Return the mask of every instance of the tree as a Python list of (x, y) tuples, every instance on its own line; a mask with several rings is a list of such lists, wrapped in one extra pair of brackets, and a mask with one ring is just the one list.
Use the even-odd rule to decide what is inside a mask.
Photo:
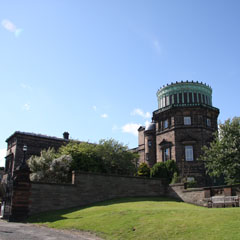
[(158, 162), (155, 164), (154, 165), (151, 170), (151, 177), (163, 178), (167, 178), (168, 175), (167, 172), (166, 164), (163, 162)]
[(137, 176), (138, 174), (138, 176), (149, 177), (150, 175), (150, 167), (145, 163), (141, 163), (138, 168)]
[(56, 153), (54, 149), (42, 150), (40, 156), (33, 156), (28, 160), (28, 164), (32, 173), (30, 177), (32, 181), (62, 182), (66, 182), (70, 180), (72, 170), (78, 170), (88, 172), (106, 173), (110, 174), (133, 175), (136, 173), (136, 160), (138, 155), (129, 151), (127, 147), (113, 139), (108, 140), (100, 140), (99, 144), (81, 143), (72, 141), (68, 144), (61, 147)]
[(169, 180), (170, 181), (171, 181), (175, 173), (178, 174), (179, 172), (176, 162), (177, 161), (172, 160), (168, 160), (165, 162), (167, 173), (167, 177)]
[(175, 161), (173, 160), (168, 160), (165, 162), (159, 162), (155, 164), (154, 165), (151, 170), (151, 177), (164, 178), (170, 183), (174, 175), (174, 173), (178, 173), (178, 169)]
[(132, 175), (136, 172), (136, 160), (138, 155), (129, 151), (127, 146), (124, 145), (113, 139), (107, 140), (100, 140), (98, 144), (83, 143), (71, 142), (65, 146), (62, 146), (59, 150), (59, 154), (67, 154), (71, 155), (73, 160), (71, 166), (71, 170), (79, 170), (89, 172), (93, 172), (113, 174)]
[(30, 178), (32, 181), (51, 182), (60, 183), (65, 182), (69, 182), (70, 180), (70, 168), (72, 160), (71, 156), (67, 155), (65, 155), (59, 156), (52, 147), (47, 150), (42, 150), (40, 154), (40, 156), (31, 156), (28, 160), (27, 162), (32, 173), (30, 174)]
[(98, 156), (101, 158), (102, 162), (103, 169), (101, 170), (105, 173), (110, 173), (124, 175), (132, 175), (137, 172), (136, 171), (136, 159), (138, 158), (138, 154), (130, 152), (127, 146), (113, 139), (108, 139), (110, 140), (100, 140), (98, 145), (97, 143), (96, 147)]
[(209, 147), (205, 146), (203, 149), (203, 154), (200, 159), (201, 160), (205, 161), (206, 173), (213, 177), (217, 177), (224, 176), (225, 181), (227, 184), (231, 184), (240, 183), (240, 117), (234, 117), (231, 121), (231, 119), (226, 120), (224, 123), (219, 125), (219, 132), (215, 134), (215, 141), (211, 142)]
[(103, 169), (101, 156), (99, 156), (97, 152), (96, 146), (95, 144), (85, 143), (86, 142), (80, 143), (72, 141), (70, 143), (65, 146), (60, 147), (59, 152), (58, 150), (59, 155), (69, 155), (71, 156), (73, 160), (71, 164), (71, 170), (77, 170), (89, 172), (102, 172), (102, 168)]

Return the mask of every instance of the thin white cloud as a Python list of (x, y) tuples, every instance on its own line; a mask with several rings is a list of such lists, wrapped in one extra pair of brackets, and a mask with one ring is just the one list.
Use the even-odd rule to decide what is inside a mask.
[(97, 109), (97, 107), (96, 106), (92, 106), (92, 108), (95, 112)]
[(145, 113), (142, 109), (138, 108), (137, 108), (133, 110), (131, 114), (132, 115), (138, 115), (144, 118), (150, 118), (151, 116), (152, 115), (148, 112)]
[(6, 153), (6, 149), (0, 149), (0, 167), (4, 167), (5, 165), (5, 159)]
[(150, 123), (147, 119), (147, 121), (145, 121), (145, 126), (146, 128), (150, 125), (151, 121)]
[(140, 124), (132, 123), (128, 123), (123, 126), (122, 127), (122, 132), (127, 133), (133, 134), (134, 136), (138, 136), (138, 128), (142, 125)]
[(11, 32), (15, 32), (17, 30), (16, 26), (9, 20), (5, 19), (3, 20), (2, 21), (2, 26), (7, 30)]
[(158, 54), (161, 54), (162, 50), (161, 46), (158, 40), (156, 39), (154, 39), (153, 42), (152, 41), (154, 47)]
[(100, 116), (103, 118), (108, 118), (108, 114), (105, 113)]
[(19, 28), (16, 27), (14, 23), (13, 24), (10, 20), (6, 19), (3, 19), (1, 23), (4, 28), (8, 31), (14, 33), (15, 36), (17, 37), (22, 33), (23, 29)]
[(30, 108), (30, 104), (27, 103), (23, 105), (22, 109), (26, 111), (29, 111), (31, 107)]
[(21, 88), (29, 90), (32, 90), (32, 87), (31, 86), (24, 83), (22, 83), (20, 84)]

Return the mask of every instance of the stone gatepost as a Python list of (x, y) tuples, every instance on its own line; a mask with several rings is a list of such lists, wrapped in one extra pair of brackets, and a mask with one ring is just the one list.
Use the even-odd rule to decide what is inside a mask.
[(204, 188), (204, 198), (206, 198), (206, 199), (211, 197), (211, 189), (209, 188)]
[(227, 186), (225, 187), (224, 188), (224, 195), (227, 196), (232, 196), (232, 187), (231, 186)]
[(14, 172), (12, 182), (11, 207), (10, 214), (8, 220), (11, 221), (23, 221), (27, 219), (29, 212), (30, 198), (31, 186), (30, 177), (29, 179), (30, 174), (30, 170), (26, 163), (18, 167)]

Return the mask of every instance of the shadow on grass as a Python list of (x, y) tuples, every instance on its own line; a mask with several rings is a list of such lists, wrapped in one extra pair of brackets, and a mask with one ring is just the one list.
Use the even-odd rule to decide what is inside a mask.
[[(164, 201), (173, 202), (181, 202), (180, 200), (172, 199), (174, 198), (164, 197), (127, 197), (125, 198), (119, 198), (115, 199), (107, 200), (84, 206), (77, 207), (59, 210), (44, 212), (34, 215), (28, 218), (27, 222), (32, 223), (54, 222), (59, 220), (70, 219), (68, 218), (63, 216), (63, 215), (72, 213), (73, 212), (93, 207), (102, 206), (106, 206), (124, 203), (135, 202), (151, 201), (158, 202), (166, 202)], [(80, 216), (77, 218), (81, 218)]]

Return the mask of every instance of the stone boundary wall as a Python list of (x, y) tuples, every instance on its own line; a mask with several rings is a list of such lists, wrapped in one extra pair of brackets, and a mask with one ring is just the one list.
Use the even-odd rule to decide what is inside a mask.
[(31, 185), (30, 203), (29, 208), (29, 215), (46, 211), (62, 209), (77, 206), (79, 199), (77, 198), (76, 200), (77, 193), (76, 189), (77, 190), (75, 185), (69, 184), (56, 184), (46, 183), (32, 182)]
[(108, 175), (78, 172), (73, 175), (73, 184), (60, 184), (40, 183), (32, 182), (29, 211), (29, 215), (46, 211), (82, 206), (106, 200), (124, 197), (143, 197), (162, 196), (166, 196), (166, 187), (162, 179), (154, 179), (135, 177)]
[(137, 177), (88, 173), (81, 172), (73, 173), (72, 184), (56, 184), (50, 183), (30, 182), (29, 176), (30, 171), (27, 165), (23, 165), (14, 172), (14, 176), (5, 184), (5, 193), (2, 206), (1, 217), (10, 221), (24, 221), (30, 215), (42, 212), (61, 209), (84, 206), (95, 203), (116, 198), (129, 197), (147, 197), (162, 196), (175, 198), (188, 203), (203, 206), (208, 206), (209, 199), (213, 196), (240, 196), (240, 184), (228, 186), (211, 186), (202, 188), (186, 189), (184, 184), (174, 184), (168, 185), (164, 179), (156, 179)]
[(73, 173), (72, 184), (61, 184), (30, 182), (29, 177), (30, 170), (24, 168), (16, 171), (12, 183), (7, 184), (8, 190), (3, 202), (3, 218), (13, 221), (20, 221), (24, 220), (30, 215), (42, 212), (61, 209), (84, 206), (102, 201), (118, 198), (127, 197), (147, 197), (162, 196), (175, 198), (185, 202), (201, 206), (207, 206), (207, 200), (213, 196), (230, 196), (235, 195), (240, 196), (240, 185), (224, 186), (214, 186), (202, 188), (185, 189), (184, 184), (175, 184), (169, 185), (165, 183), (164, 179), (156, 179), (124, 176), (99, 174), (79, 172)]
[(175, 198), (185, 202), (190, 203), (201, 206), (207, 207), (209, 198), (210, 198), (214, 196), (239, 196), (240, 198), (240, 184), (233, 185), (213, 186), (206, 187), (200, 188), (195, 188), (185, 189), (185, 187), (183, 183), (178, 183), (180, 184), (170, 184), (168, 187), (167, 192), (167, 196)]
[(170, 184), (168, 188), (167, 195), (170, 197), (172, 197), (180, 200), (185, 202), (201, 206), (205, 206), (205, 202), (204, 200), (206, 197), (206, 193), (204, 189), (205, 188), (199, 188), (185, 189), (183, 182), (178, 184)]

